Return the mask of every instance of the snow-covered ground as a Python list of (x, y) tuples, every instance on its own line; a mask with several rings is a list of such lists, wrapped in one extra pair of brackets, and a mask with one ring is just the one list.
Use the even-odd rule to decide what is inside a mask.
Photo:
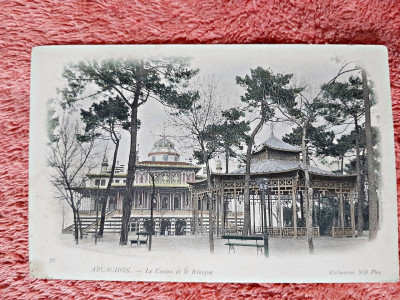
[[(201, 235), (195, 236), (190, 235), (186, 236), (153, 236), (152, 247), (152, 252), (168, 252), (201, 253), (205, 254), (209, 252), (209, 240), (207, 235)], [(119, 246), (119, 234), (108, 233), (95, 246), (95, 239), (90, 237), (78, 241), (80, 245), (75, 245), (73, 239), (72, 235), (62, 235), (62, 243), (68, 247), (73, 247), (120, 255), (132, 255), (132, 253), (148, 252), (147, 246), (143, 246), (131, 245), (129, 241), (127, 246)], [(368, 243), (368, 233), (364, 233), (364, 237), (350, 238), (314, 237), (314, 245), (315, 253), (325, 254), (328, 252), (344, 252), (348, 250), (355, 250), (357, 247), (364, 246)], [(308, 254), (308, 244), (306, 238), (274, 238), (269, 238), (269, 248), (270, 256), (299, 255), (304, 255)], [(214, 241), (215, 247), (214, 254), (228, 254), (228, 246), (226, 246), (227, 240), (223, 240), (216, 236)], [(235, 247), (235, 254), (231, 250), (231, 255), (256, 255), (257, 251), (255, 247)], [(128, 239), (136, 239), (136, 236), (132, 235)], [(258, 241), (258, 243), (263, 243), (263, 241)]]
[[(44, 260), (35, 261), (34, 266), (47, 278), (120, 280), (183, 281), (240, 282), (348, 282), (359, 281), (363, 282), (378, 281), (396, 278), (398, 262), (386, 246), (388, 240), (383, 236), (372, 242), (368, 240), (367, 232), (363, 237), (349, 238), (314, 237), (314, 255), (309, 255), (307, 238), (269, 238), (269, 259), (257, 252), (256, 247), (235, 247), (236, 252), (229, 253), (227, 241), (215, 236), (215, 253), (210, 255), (208, 235), (192, 236), (154, 236), (151, 253), (146, 246), (129, 245), (119, 246), (119, 234), (109, 233), (95, 245), (95, 240), (90, 236), (75, 245), (72, 234), (58, 235), (59, 239), (54, 246), (39, 254)], [(128, 239), (136, 239), (136, 235), (132, 232)], [(51, 260), (46, 262), (48, 256)]]

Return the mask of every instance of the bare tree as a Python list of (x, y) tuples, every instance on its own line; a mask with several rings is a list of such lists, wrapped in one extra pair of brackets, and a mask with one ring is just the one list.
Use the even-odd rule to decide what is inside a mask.
[[(307, 239), (308, 241), (310, 255), (314, 253), (312, 220), (313, 204), (313, 189), (311, 185), (308, 161), (308, 135), (310, 128), (312, 128), (314, 123), (318, 122), (318, 118), (322, 116), (323, 112), (326, 108), (326, 104), (321, 100), (321, 96), (325, 89), (331, 85), (334, 84), (336, 79), (343, 74), (354, 71), (356, 69), (345, 70), (346, 65), (339, 70), (339, 71), (327, 84), (322, 87), (315, 97), (306, 97), (303, 93), (299, 93), (299, 97), (295, 98), (294, 101), (278, 101), (276, 107), (287, 119), (287, 120), (297, 125), (302, 131), (301, 141), (302, 153), (302, 161), (305, 180), (305, 194), (306, 220)], [(342, 214), (341, 218), (342, 226), (344, 228), (344, 218)]]
[(312, 254), (314, 253), (312, 221), (313, 205), (313, 189), (311, 185), (308, 158), (308, 131), (318, 119), (322, 106), (322, 104), (319, 98), (320, 93), (315, 97), (306, 97), (301, 92), (298, 97), (293, 100), (295, 101), (278, 102), (276, 107), (287, 119), (289, 121), (297, 125), (301, 130), (302, 168), (304, 172), (305, 186), (305, 192), (304, 197), (305, 201), (306, 221), (307, 238), (309, 247), (309, 253)]
[(217, 135), (212, 131), (213, 125), (223, 123), (220, 106), (219, 89), (214, 77), (204, 78), (201, 82), (196, 83), (194, 87), (198, 92), (198, 98), (193, 101), (190, 107), (171, 113), (172, 124), (184, 133), (178, 137), (185, 141), (187, 145), (193, 149), (195, 158), (202, 164), (206, 164), (207, 182), (207, 196), (209, 207), (209, 235), (210, 253), (214, 253), (214, 211), (212, 193), (212, 188), (210, 162), (213, 157), (221, 150)]
[(74, 235), (76, 244), (78, 244), (79, 234), (82, 239), (82, 233), (81, 222), (79, 212), (81, 202), (82, 194), (78, 193), (77, 189), (84, 186), (87, 179), (86, 174), (95, 167), (93, 150), (95, 145), (93, 140), (86, 143), (82, 143), (78, 141), (79, 132), (79, 128), (78, 124), (70, 122), (70, 116), (66, 115), (61, 120), (59, 125), (55, 130), (54, 138), (50, 146), (50, 155), (48, 160), (49, 164), (53, 169), (55, 173), (52, 177), (51, 182), (57, 191), (57, 197), (62, 200), (66, 201), (72, 210), (74, 222)]

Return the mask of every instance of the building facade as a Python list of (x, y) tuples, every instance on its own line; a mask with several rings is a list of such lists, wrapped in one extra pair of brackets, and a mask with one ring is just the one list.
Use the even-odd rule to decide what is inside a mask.
[[(146, 159), (137, 163), (134, 184), (134, 192), (130, 231), (150, 231), (150, 209), (152, 194), (155, 193), (154, 210), (154, 228), (156, 234), (169, 235), (187, 235), (191, 230), (193, 208), (189, 188), (189, 182), (195, 181), (196, 175), (202, 167), (186, 162), (180, 162), (180, 154), (176, 151), (174, 143), (164, 137), (153, 144), (153, 148)], [(83, 220), (93, 219), (100, 207), (99, 203), (103, 200), (104, 195), (110, 176), (110, 167), (106, 159), (102, 165), (101, 172), (96, 174), (88, 174), (89, 180), (87, 186), (81, 192), (83, 196), (80, 209)], [(107, 210), (105, 231), (119, 231), (121, 222), (123, 200), (126, 195), (126, 174), (123, 166), (117, 166), (111, 186), (111, 192), (107, 202)], [(93, 226), (86, 227), (93, 231)], [(153, 181), (154, 177), (154, 191), (153, 188)], [(88, 221), (86, 224), (92, 223)]]

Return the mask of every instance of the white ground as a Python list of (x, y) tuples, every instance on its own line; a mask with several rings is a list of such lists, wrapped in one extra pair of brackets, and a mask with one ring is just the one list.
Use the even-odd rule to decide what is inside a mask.
[[(255, 247), (235, 247), (237, 252), (228, 254), (227, 241), (216, 237), (214, 254), (210, 256), (208, 236), (153, 236), (152, 252), (149, 252), (147, 247), (134, 245), (119, 246), (119, 234), (108, 233), (96, 246), (91, 236), (79, 241), (79, 245), (75, 245), (72, 234), (58, 234), (59, 241), (36, 255), (41, 258), (34, 266), (44, 273), (46, 278), (85, 279), (153, 281), (199, 281), (222, 282), (377, 282), (398, 279), (398, 262), (385, 237), (379, 238), (373, 242), (369, 242), (367, 232), (363, 237), (351, 238), (340, 238), (322, 237), (314, 238), (315, 255), (309, 255), (307, 238), (269, 238), (269, 259), (258, 253)], [(132, 232), (129, 239), (136, 239), (136, 235)], [(49, 257), (50, 261), (45, 260)]]
[[(207, 235), (201, 235), (195, 236), (190, 235), (186, 236), (153, 236), (152, 247), (152, 252), (169, 252), (200, 253), (205, 254), (209, 253), (209, 243)], [(104, 238), (100, 239), (95, 246), (95, 239), (90, 237), (78, 241), (79, 245), (74, 246), (73, 235), (62, 235), (63, 244), (68, 244), (69, 247), (74, 247), (121, 255), (129, 255), (140, 252), (148, 252), (147, 246), (141, 245), (139, 248), (136, 244), (131, 246), (129, 241), (127, 246), (119, 246), (119, 234), (106, 233)], [(325, 254), (333, 251), (344, 252), (350, 250), (355, 250), (356, 248), (366, 246), (368, 242), (368, 233), (364, 233), (364, 237), (350, 238), (314, 237), (313, 241), (315, 254)], [(271, 256), (298, 255), (304, 255), (308, 254), (308, 244), (306, 238), (278, 238), (274, 237), (269, 239), (269, 251)], [(223, 240), (218, 237), (214, 239), (215, 247), (214, 254), (228, 254), (228, 246), (226, 246), (227, 240)], [(255, 247), (235, 247), (235, 254), (231, 250), (231, 255), (255, 255), (257, 252)], [(136, 235), (131, 235), (128, 239), (136, 239)], [(263, 243), (263, 241), (258, 241), (258, 243)], [(250, 242), (255, 244), (255, 241)]]

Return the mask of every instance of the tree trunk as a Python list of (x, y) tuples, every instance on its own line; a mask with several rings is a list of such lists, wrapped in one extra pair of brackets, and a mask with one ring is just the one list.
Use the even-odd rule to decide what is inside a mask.
[(251, 234), (251, 224), (250, 203), (250, 173), (251, 159), (252, 149), (254, 142), (255, 137), (262, 127), (266, 120), (267, 115), (266, 112), (267, 108), (267, 104), (262, 100), (261, 107), (261, 119), (252, 132), (247, 143), (246, 159), (245, 172), (245, 177), (244, 200), (244, 218), (243, 231), (243, 235), (247, 235)]
[(344, 174), (344, 155), (342, 155), (341, 158), (341, 174)]
[(363, 193), (361, 181), (361, 175), (360, 154), (360, 139), (359, 135), (360, 135), (357, 116), (354, 119), (355, 124), (356, 152), (356, 169), (357, 181), (358, 209), (358, 219), (357, 226), (358, 236), (362, 236), (363, 234), (363, 207), (362, 196), (361, 196)]
[(313, 254), (314, 250), (313, 241), (312, 215), (313, 204), (313, 190), (310, 183), (310, 176), (308, 168), (307, 156), (306, 141), (307, 130), (308, 122), (303, 123), (302, 138), (302, 160), (304, 165), (305, 183), (305, 188), (306, 194), (305, 192), (306, 215), (306, 225), (307, 237), (309, 248), (309, 254)]
[(74, 207), (72, 206), (74, 222), (74, 235), (75, 243), (78, 244), (79, 242), (78, 225), (79, 227), (77, 218), (76, 214), (76, 211)]
[(78, 223), (79, 231), (80, 239), (83, 239), (82, 222), (82, 221), (80, 217), (79, 210), (80, 209), (76, 208), (76, 212)]
[(229, 147), (225, 147), (225, 173), (229, 173)]
[(361, 201), (360, 203), (362, 204), (360, 210), (361, 208), (361, 215), (358, 211), (358, 217), (360, 217), (361, 216), (362, 220), (362, 231), (364, 227), (364, 209), (366, 200), (365, 189), (365, 185), (367, 168), (365, 160), (365, 153), (361, 155), (361, 188), (360, 188), (362, 192), (361, 197), (360, 196)]
[(77, 245), (79, 242), (79, 228), (82, 226), (79, 226), (79, 221), (80, 223), (79, 216), (77, 213), (77, 209), (74, 203), (74, 196), (72, 190), (68, 184), (67, 187), (67, 193), (69, 193), (70, 201), (70, 203), (69, 203), (73, 212), (74, 222), (74, 238)]
[(370, 107), (371, 105), (369, 97), (369, 91), (366, 72), (363, 68), (362, 71), (363, 91), (363, 95), (365, 110), (365, 126), (366, 138), (367, 162), (368, 180), (369, 186), (368, 190), (369, 196), (369, 239), (371, 240), (376, 238), (377, 234), (378, 226), (377, 222), (378, 218), (378, 202), (377, 187), (374, 174), (373, 150), (372, 137), (372, 133), (371, 116)]
[(138, 111), (138, 107), (134, 105), (132, 106), (131, 123), (131, 129), (130, 127), (131, 134), (131, 138), (129, 158), (128, 165), (127, 175), (126, 190), (126, 196), (124, 197), (123, 204), (122, 221), (121, 228), (120, 245), (127, 245), (129, 229), (129, 224), (132, 207), (134, 196), (134, 183), (136, 167), (136, 158), (137, 154), (136, 152), (138, 121), (137, 117)]
[(152, 175), (150, 175), (152, 182), (152, 192), (150, 202), (150, 223), (151, 229), (149, 239), (149, 243), (148, 250), (151, 251), (152, 249), (152, 237), (154, 229), (153, 227), (154, 215), (154, 203), (153, 203), (155, 199), (155, 179), (154, 174)]
[(117, 158), (118, 151), (119, 147), (119, 139), (116, 139), (115, 147), (114, 152), (112, 165), (111, 172), (107, 186), (104, 198), (102, 202), (101, 213), (100, 224), (99, 228), (98, 237), (103, 237), (104, 226), (105, 224), (106, 207), (108, 199), (110, 194), (111, 186), (114, 176), (115, 169)]
[(305, 225), (304, 214), (304, 197), (303, 192), (299, 192), (300, 196), (300, 212), (301, 226), (304, 226)]
[(245, 168), (245, 178), (244, 199), (244, 218), (243, 231), (243, 235), (248, 235), (250, 234), (251, 226), (250, 205), (250, 172), (251, 152), (253, 144), (254, 143), (250, 141), (247, 145), (246, 161)]
[(208, 190), (207, 194), (209, 210), (209, 237), (210, 253), (213, 254), (214, 252), (214, 214), (212, 192), (212, 184), (210, 176), (211, 176), (210, 168), (209, 164), (209, 160), (206, 154), (204, 145), (202, 145), (203, 158), (204, 157), (205, 158), (207, 174), (207, 190)]

